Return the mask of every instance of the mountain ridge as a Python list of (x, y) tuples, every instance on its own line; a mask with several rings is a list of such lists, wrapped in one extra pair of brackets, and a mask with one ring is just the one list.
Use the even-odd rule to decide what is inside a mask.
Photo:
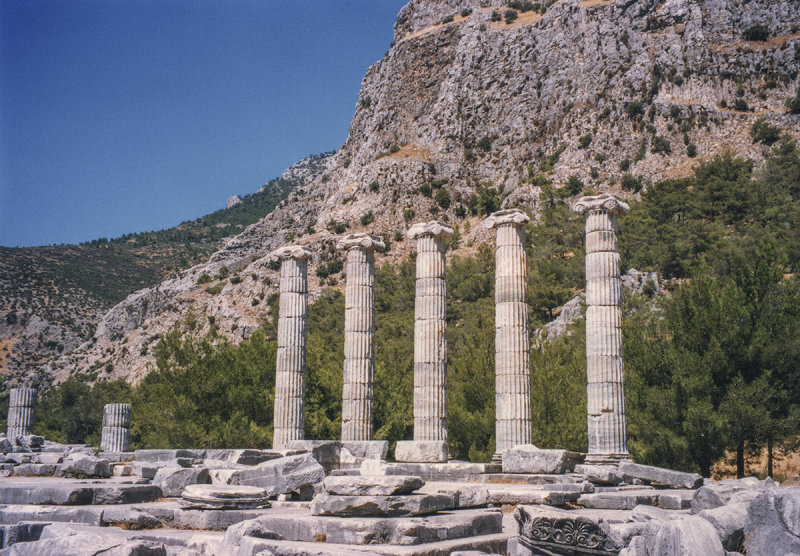
[[(516, 21), (501, 15), (511, 8), (479, 0), (413, 0), (401, 10), (395, 28), (395, 42), (385, 56), (367, 69), (346, 143), (331, 156), (319, 176), (292, 191), (274, 211), (229, 240), (206, 260), (155, 286), (134, 293), (103, 315), (93, 338), (40, 371), (41, 380), (82, 374), (92, 379), (124, 378), (137, 384), (152, 365), (151, 345), (186, 315), (202, 316), (200, 332), (212, 328), (233, 341), (248, 336), (265, 317), (264, 301), (277, 291), (277, 273), (264, 256), (283, 243), (299, 242), (316, 254), (308, 275), (312, 299), (325, 287), (339, 286), (343, 275), (328, 272), (338, 236), (347, 231), (370, 231), (383, 236), (390, 248), (377, 262), (399, 260), (412, 253), (402, 234), (414, 221), (443, 218), (458, 228), (460, 237), (452, 251), (467, 254), (491, 238), (479, 221), (493, 208), (520, 206), (535, 216), (553, 188), (568, 198), (584, 193), (615, 193), (632, 200), (651, 181), (687, 176), (698, 163), (730, 150), (761, 165), (769, 147), (752, 139), (750, 129), (761, 117), (778, 131), (799, 138), (798, 118), (783, 107), (786, 99), (795, 95), (800, 64), (800, 5), (786, 0), (758, 0), (743, 6), (734, 0), (625, 0), (603, 1), (559, 0), (534, 13), (517, 11)], [(770, 34), (768, 41), (745, 41), (742, 36), (755, 25), (764, 25)]]

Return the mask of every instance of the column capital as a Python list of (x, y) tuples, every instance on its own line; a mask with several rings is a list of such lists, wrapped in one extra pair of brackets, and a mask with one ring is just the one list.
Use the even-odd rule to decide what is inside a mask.
[(437, 221), (431, 221), (427, 222), (422, 222), (414, 224), (408, 231), (407, 234), (408, 238), (412, 240), (424, 235), (432, 235), (433, 237), (450, 236), (453, 234), (453, 229)]
[(269, 255), (269, 260), (273, 261), (276, 260), (301, 259), (308, 259), (312, 257), (312, 253), (308, 248), (298, 245), (285, 245), (273, 251)]
[(530, 219), (526, 213), (519, 209), (510, 209), (506, 210), (501, 210), (493, 213), (484, 220), (485, 226), (490, 229), (506, 224), (522, 225), (530, 221)]
[(366, 233), (347, 234), (336, 243), (336, 248), (340, 250), (349, 250), (355, 248), (359, 248), (374, 251), (385, 251), (385, 243), (377, 236)]
[(592, 210), (601, 209), (611, 213), (623, 214), (627, 214), (630, 209), (629, 205), (624, 202), (614, 195), (606, 194), (581, 197), (572, 208), (575, 213), (582, 215)]

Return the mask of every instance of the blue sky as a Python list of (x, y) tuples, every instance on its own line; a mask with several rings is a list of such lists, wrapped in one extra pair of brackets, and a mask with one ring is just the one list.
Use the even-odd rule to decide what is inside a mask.
[(345, 142), (365, 68), (381, 58), (391, 42), (393, 23), (405, 0), (317, 0), (309, 2), (174, 0), (0, 0), (0, 246), (25, 246), (75, 242), (165, 228), (222, 208), (229, 195), (251, 193), (292, 163), (310, 154), (333, 150)]

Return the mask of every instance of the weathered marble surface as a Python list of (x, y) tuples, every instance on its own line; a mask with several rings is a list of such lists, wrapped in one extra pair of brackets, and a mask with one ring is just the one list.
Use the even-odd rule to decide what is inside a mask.
[(580, 198), (573, 208), (575, 212), (586, 216), (586, 304), (587, 408), (588, 435), (589, 443), (586, 464), (614, 463), (630, 459), (627, 448), (627, 430), (624, 395), (624, 371), (622, 355), (622, 322), (620, 304), (620, 260), (617, 250), (617, 215), (629, 212), (629, 206), (612, 195), (605, 194)]
[(35, 411), (38, 391), (34, 388), (13, 388), (9, 390), (9, 406), (7, 418), (7, 438), (13, 443), (16, 437), (21, 436), (32, 435), (35, 422)]
[(422, 479), (416, 476), (392, 475), (376, 475), (372, 476), (338, 477), (327, 477), (323, 482), (323, 488), (328, 494), (350, 496), (385, 496), (409, 494), (421, 488), (425, 483)]
[(343, 441), (367, 441), (372, 439), (374, 357), (374, 251), (384, 251), (385, 245), (379, 237), (365, 233), (360, 234), (348, 234), (337, 243), (337, 248), (346, 251), (346, 260), (344, 364), (342, 411), (342, 428), (341, 437)]
[(487, 228), (496, 228), (495, 305), (495, 365), (496, 377), (495, 386), (496, 408), (496, 453), (495, 460), (500, 461), (504, 452), (515, 446), (532, 443), (530, 374), (527, 289), (527, 270), (524, 226), (530, 218), (520, 209), (496, 211), (484, 221)]
[(130, 449), (130, 428), (131, 408), (131, 404), (124, 404), (116, 403), (114, 404), (106, 404), (104, 408), (103, 425), (101, 435), (101, 443), (100, 447), (103, 452), (117, 453), (126, 452)]
[(343, 496), (320, 493), (314, 499), (311, 505), (311, 511), (313, 515), (325, 515), (345, 517), (414, 516), (425, 515), (447, 510), (453, 510), (456, 506), (456, 501), (453, 495), (444, 493), (428, 494), (418, 494), (387, 496)]
[(452, 229), (438, 222), (415, 223), (407, 233), (410, 240), (417, 240), (414, 347), (414, 441), (447, 441), (447, 393), (446, 370), (447, 352), (446, 329), (446, 283), (445, 279), (446, 257), (446, 238), (453, 234)]
[(272, 252), (269, 258), (281, 261), (280, 293), (277, 346), (276, 379), (274, 402), (274, 424), (273, 449), (284, 449), (289, 441), (303, 439), (304, 431), (304, 409), (307, 319), (308, 315), (307, 282), (307, 272), (308, 260), (312, 255), (311, 251), (304, 247), (295, 245), (286, 245)]

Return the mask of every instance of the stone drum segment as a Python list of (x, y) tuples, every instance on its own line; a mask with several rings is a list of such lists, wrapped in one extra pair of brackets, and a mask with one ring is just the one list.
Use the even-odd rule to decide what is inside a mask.
[(35, 408), (37, 400), (37, 390), (33, 388), (25, 388), (24, 387), (10, 389), (9, 396), (9, 406), (7, 424), (7, 437), (13, 443), (15, 437), (22, 436), (32, 435), (35, 422)]
[(102, 452), (116, 453), (129, 451), (131, 404), (108, 404), (104, 406), (103, 426), (101, 436), (101, 448)]
[(496, 211), (485, 220), (486, 227), (496, 229), (495, 312), (496, 432), (496, 449), (495, 460), (501, 460), (503, 452), (519, 445), (532, 444), (532, 431), (530, 379), (530, 367), (527, 294), (527, 269), (524, 226), (530, 219), (521, 209)]
[(281, 268), (279, 314), (277, 343), (276, 380), (274, 400), (274, 426), (273, 449), (285, 449), (289, 441), (304, 439), (304, 403), (306, 356), (306, 342), (308, 307), (307, 292), (307, 270), (308, 260), (312, 254), (307, 248), (295, 245), (288, 245), (273, 251), (270, 256), (271, 260), (281, 260)]
[(337, 248), (347, 251), (346, 269), (344, 350), (345, 354), (343, 378), (342, 427), (341, 440), (346, 441), (367, 441), (372, 439), (374, 358), (374, 251), (384, 251), (385, 245), (378, 237), (364, 233), (347, 235), (338, 242)]
[(629, 212), (629, 206), (612, 195), (582, 197), (574, 207), (575, 212), (586, 216), (586, 300), (587, 412), (589, 445), (586, 464), (616, 463), (630, 459), (627, 448), (624, 390), (624, 371), (622, 355), (622, 333), (620, 299), (620, 259), (617, 250), (617, 215)]

